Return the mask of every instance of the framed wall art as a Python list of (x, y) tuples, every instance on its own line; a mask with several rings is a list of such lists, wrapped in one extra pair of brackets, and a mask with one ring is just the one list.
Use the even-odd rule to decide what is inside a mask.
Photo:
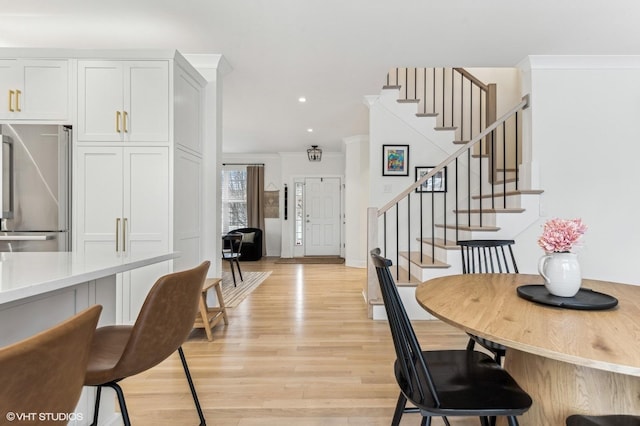
[(382, 176), (409, 176), (409, 145), (383, 145), (382, 169)]
[[(438, 171), (435, 175), (425, 181), (423, 184), (416, 188), (416, 192), (447, 192), (447, 167), (445, 166), (442, 170)], [(436, 167), (432, 166), (421, 166), (419, 167), (415, 167), (415, 177), (416, 181), (417, 181), (424, 176), (430, 172)]]

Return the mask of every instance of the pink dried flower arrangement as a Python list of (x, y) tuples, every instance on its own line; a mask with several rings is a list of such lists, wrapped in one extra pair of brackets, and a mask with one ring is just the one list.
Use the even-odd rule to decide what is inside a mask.
[(568, 220), (555, 218), (546, 222), (544, 225), (543, 232), (537, 242), (543, 250), (548, 253), (553, 252), (570, 252), (573, 247), (586, 231), (588, 227), (579, 219)]

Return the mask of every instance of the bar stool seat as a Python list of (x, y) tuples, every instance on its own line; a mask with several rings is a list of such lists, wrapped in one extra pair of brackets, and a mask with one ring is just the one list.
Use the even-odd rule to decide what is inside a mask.
[[(193, 328), (204, 328), (209, 341), (213, 341), (212, 328), (222, 320), (224, 320), (224, 324), (228, 325), (228, 318), (221, 288), (222, 278), (210, 278), (205, 280), (201, 293), (199, 301), (199, 310), (194, 322)], [(212, 287), (215, 289), (218, 302), (218, 307), (209, 307), (207, 303), (207, 293)]]

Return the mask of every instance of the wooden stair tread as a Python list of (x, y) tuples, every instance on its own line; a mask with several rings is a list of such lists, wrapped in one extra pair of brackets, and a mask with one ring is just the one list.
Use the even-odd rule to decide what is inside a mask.
[(418, 242), (425, 243), (431, 245), (433, 241), (433, 243), (436, 247), (448, 250), (455, 249), (459, 249), (459, 247), (456, 243), (455, 241), (448, 240), (446, 241), (441, 238), (435, 238), (432, 242), (432, 239), (428, 237), (426, 238), (421, 238), (423, 239), (417, 238)]
[(436, 113), (415, 113), (416, 117), (436, 117), (440, 114)]
[(416, 104), (420, 102), (420, 100), (418, 99), (398, 99), (397, 101), (398, 103), (409, 104)]
[[(500, 230), (501, 228), (493, 226), (481, 226), (483, 227), (478, 226), (458, 225), (457, 230), (468, 231), (474, 232), (472, 231), (485, 232), (495, 232)], [(456, 225), (450, 225), (436, 224), (435, 227), (439, 228), (456, 229)]]
[(453, 126), (437, 126), (439, 127), (435, 127), (434, 130), (439, 131), (453, 131), (457, 130), (457, 127)]
[(511, 196), (518, 195), (541, 194), (545, 191), (541, 190), (512, 190), (514, 191), (498, 192), (494, 193), (493, 195), (489, 193), (480, 195), (473, 195), (471, 199), (489, 198), (494, 197)]
[(398, 90), (403, 86), (397, 85), (384, 85), (383, 88), (383, 90), (394, 90), (394, 89)]
[(415, 266), (425, 269), (436, 268), (449, 268), (450, 265), (440, 261), (436, 259), (432, 263), (432, 258), (423, 252), (421, 261), (421, 256), (419, 251), (413, 251), (409, 253), (405, 252), (400, 252), (399, 255), (405, 258), (410, 260)]

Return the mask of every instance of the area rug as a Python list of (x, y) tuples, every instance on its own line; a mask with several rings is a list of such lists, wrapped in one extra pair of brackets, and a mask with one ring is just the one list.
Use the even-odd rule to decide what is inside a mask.
[(333, 256), (329, 257), (315, 256), (310, 257), (303, 257), (285, 258), (281, 258), (274, 262), (277, 264), (344, 264), (344, 258)]
[(243, 272), (244, 281), (240, 281), (239, 277), (236, 273), (237, 287), (234, 287), (233, 278), (231, 272), (222, 272), (222, 292), (226, 307), (232, 308), (237, 306), (254, 290), (264, 282), (270, 275), (273, 271), (269, 271), (265, 272)]

